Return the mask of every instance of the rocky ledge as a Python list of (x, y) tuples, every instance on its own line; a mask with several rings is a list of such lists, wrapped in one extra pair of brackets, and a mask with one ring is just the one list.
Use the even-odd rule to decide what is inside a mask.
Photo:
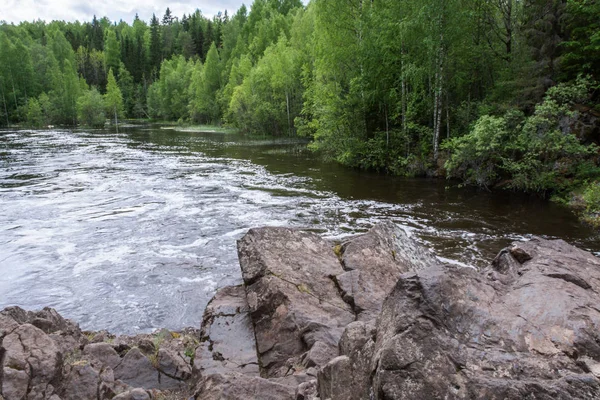
[(251, 229), (237, 244), (244, 285), (220, 289), (207, 307), (200, 330), (189, 329), (178, 333), (163, 330), (151, 335), (114, 337), (106, 332), (82, 332), (77, 325), (48, 308), (36, 313), (10, 307), (0, 312), (0, 400), (43, 399), (59, 400), (74, 399), (288, 399), (292, 400), (327, 399), (596, 399), (600, 398), (600, 259), (561, 241), (538, 239), (515, 243), (502, 251), (484, 271), (445, 265), (394, 224), (384, 223), (337, 246), (310, 232), (283, 228)]

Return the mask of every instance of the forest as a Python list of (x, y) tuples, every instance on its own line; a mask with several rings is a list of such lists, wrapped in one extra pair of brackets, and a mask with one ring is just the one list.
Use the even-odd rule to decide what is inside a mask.
[(255, 0), (249, 8), (243, 6), (232, 15), (225, 12), (208, 18), (199, 10), (190, 15), (174, 16), (169, 9), (148, 21), (112, 21), (107, 17), (84, 22), (38, 21), (16, 24), (0, 23), (0, 126), (45, 127), (49, 125), (103, 127), (122, 118), (230, 126), (248, 134), (306, 137), (310, 148), (325, 157), (351, 167), (407, 176), (444, 176), (469, 185), (522, 191), (555, 199), (576, 206), (588, 222), (600, 226), (600, 91), (600, 1), (584, 0), (313, 0), (304, 6), (300, 0)]

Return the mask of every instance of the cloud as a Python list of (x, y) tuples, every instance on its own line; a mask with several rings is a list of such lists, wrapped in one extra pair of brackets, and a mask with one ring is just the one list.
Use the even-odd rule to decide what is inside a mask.
[(74, 21), (78, 20), (82, 22), (90, 21), (95, 14), (98, 18), (106, 16), (112, 21), (122, 20), (130, 23), (137, 13), (142, 20), (149, 21), (153, 13), (162, 18), (167, 7), (171, 9), (173, 15), (180, 17), (184, 14), (191, 14), (198, 8), (208, 17), (215, 15), (220, 11), (227, 10), (230, 15), (237, 11), (244, 1), (240, 0), (182, 0), (178, 1), (160, 0), (103, 0), (90, 2), (86, 1), (66, 0), (2, 0), (0, 6), (0, 20), (16, 24), (22, 21), (30, 21), (39, 19), (47, 21), (56, 20)]

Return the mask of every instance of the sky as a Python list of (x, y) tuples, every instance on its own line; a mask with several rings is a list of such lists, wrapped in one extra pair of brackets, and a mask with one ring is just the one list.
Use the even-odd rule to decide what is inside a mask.
[(74, 21), (78, 20), (82, 22), (90, 21), (95, 14), (98, 18), (106, 16), (113, 22), (122, 20), (131, 24), (137, 12), (140, 18), (148, 22), (154, 12), (160, 20), (168, 6), (174, 16), (180, 17), (184, 14), (192, 13), (199, 8), (205, 16), (211, 17), (221, 11), (227, 10), (230, 15), (234, 14), (244, 2), (249, 7), (253, 0), (181, 0), (177, 1), (161, 0), (97, 0), (87, 1), (65, 0), (0, 0), (0, 20), (17, 24), (22, 21), (30, 21), (40, 19), (47, 21), (56, 20)]

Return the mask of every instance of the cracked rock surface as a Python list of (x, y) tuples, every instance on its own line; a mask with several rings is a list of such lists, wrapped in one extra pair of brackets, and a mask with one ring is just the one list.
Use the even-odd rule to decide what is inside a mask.
[(383, 305), (374, 330), (370, 332), (368, 326), (353, 324), (347, 328), (340, 347), (342, 357), (332, 360), (318, 377), (321, 398), (342, 399), (520, 399), (525, 398), (548, 399), (600, 399), (600, 328), (600, 259), (559, 240), (534, 239), (528, 242), (519, 242), (502, 251), (487, 270), (480, 272), (467, 268), (458, 269), (437, 265), (402, 275)]
[(600, 399), (600, 258), (566, 243), (536, 238), (527, 242), (517, 242), (502, 250), (484, 271), (444, 265), (429, 251), (392, 223), (382, 223), (336, 247), (312, 232), (282, 228), (251, 229), (237, 244), (244, 285), (219, 289), (206, 308), (200, 330), (188, 329), (178, 333), (163, 330), (146, 335), (116, 337), (106, 332), (84, 332), (50, 308), (31, 313), (15, 307), (0, 311), (0, 400), (125, 399), (199, 400), (236, 399), (259, 400), (295, 400), (524, 399)]
[(198, 331), (188, 330), (182, 334), (162, 331), (152, 335), (141, 335), (133, 337), (115, 337), (106, 333), (82, 332), (76, 324), (61, 317), (55, 310), (47, 308), (38, 312), (29, 312), (17, 307), (10, 307), (0, 312), (0, 398), (7, 400), (100, 400), (117, 398), (130, 399), (184, 399), (183, 395), (176, 394), (187, 390), (192, 371), (191, 358), (187, 356), (199, 341)]

